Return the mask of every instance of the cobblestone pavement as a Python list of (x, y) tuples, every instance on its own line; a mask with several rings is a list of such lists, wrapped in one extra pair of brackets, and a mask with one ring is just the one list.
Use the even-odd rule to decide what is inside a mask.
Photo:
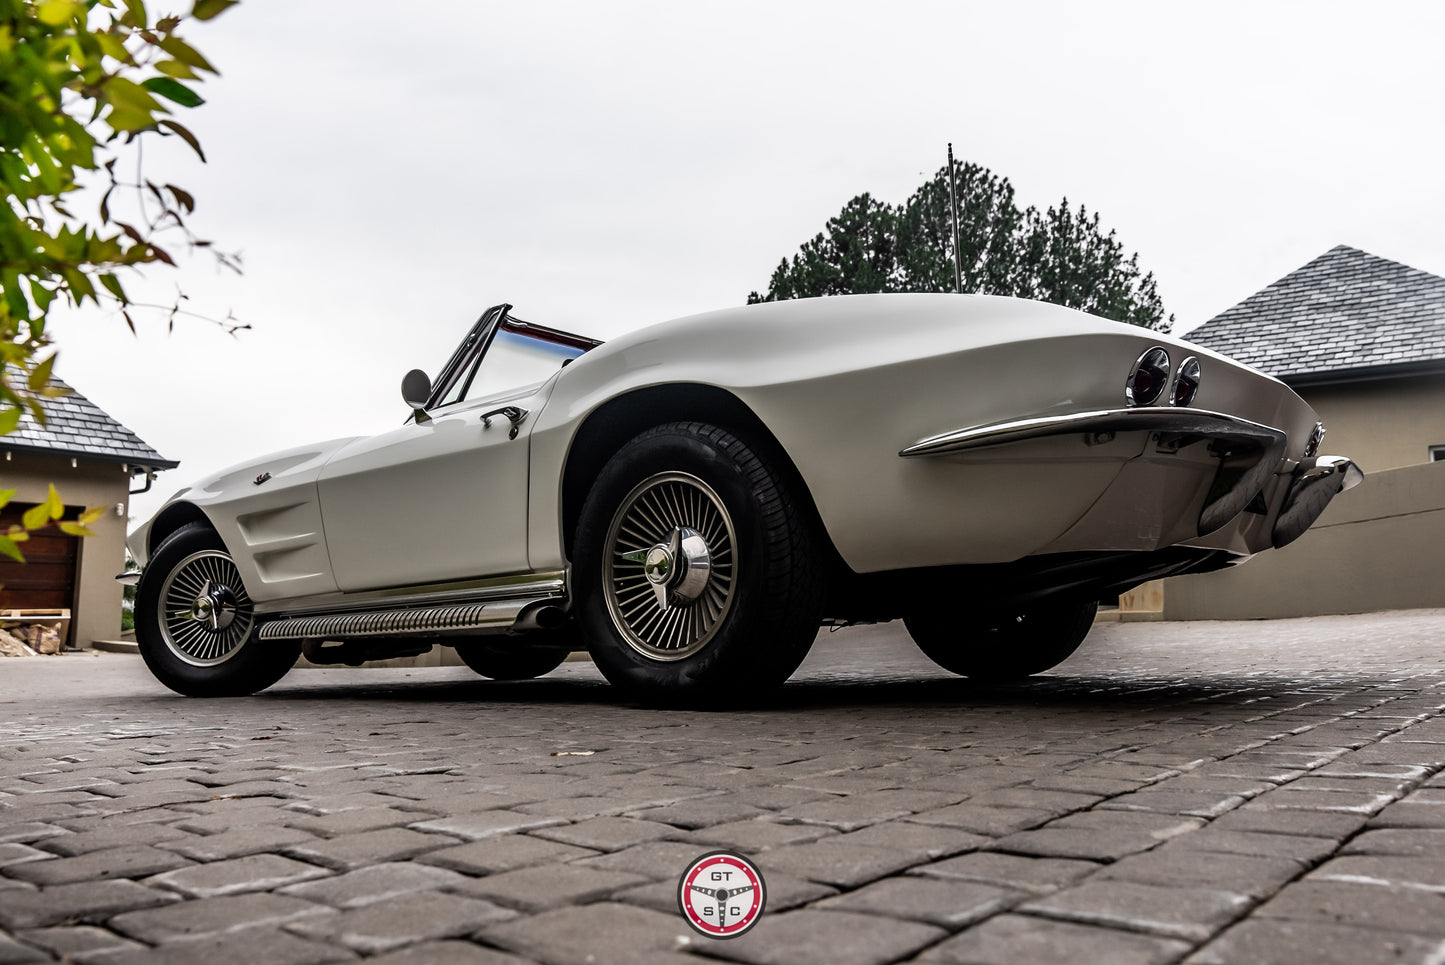
[[(134, 657), (99, 654), (0, 662), (0, 963), (62, 959), (99, 965), (242, 960), (268, 965), (365, 959), (379, 963), (779, 963), (1307, 963), (1445, 963), (1445, 610), (1269, 622), (1100, 625), (1073, 660), (1024, 686), (982, 687), (933, 669), (894, 625), (824, 634), (800, 674), (770, 705), (732, 712), (650, 711), (620, 701), (588, 664), (568, 664), (546, 679), (508, 685), (480, 680), (465, 669), (298, 671), (258, 698), (192, 701), (163, 692)], [(675, 881), (691, 858), (723, 846), (753, 857), (768, 882), (768, 910), (753, 932), (728, 942), (693, 936), (676, 910)]]

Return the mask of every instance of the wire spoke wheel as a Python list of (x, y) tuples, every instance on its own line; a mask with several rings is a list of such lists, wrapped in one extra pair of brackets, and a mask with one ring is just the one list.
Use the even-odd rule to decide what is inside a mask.
[(603, 546), (603, 589), (608, 611), (620, 635), (635, 651), (652, 660), (668, 662), (684, 659), (708, 646), (732, 607), (738, 578), (736, 536), (732, 519), (718, 494), (703, 480), (683, 472), (665, 472), (645, 478), (622, 500), (614, 514)]
[(191, 666), (206, 667), (224, 663), (236, 654), (250, 635), (253, 623), (253, 605), (244, 588), (239, 571), (229, 555), (219, 550), (202, 550), (186, 557), (170, 571), (158, 594), (157, 620), (164, 643), (175, 656)]

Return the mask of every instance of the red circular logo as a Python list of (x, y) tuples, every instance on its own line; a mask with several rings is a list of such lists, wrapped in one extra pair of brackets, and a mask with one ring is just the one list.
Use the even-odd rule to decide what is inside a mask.
[(762, 915), (766, 901), (766, 889), (762, 875), (754, 865), (740, 855), (727, 851), (715, 851), (703, 855), (693, 861), (680, 877), (678, 888), (678, 902), (681, 913), (693, 929), (711, 938), (724, 939), (736, 937), (751, 929)]

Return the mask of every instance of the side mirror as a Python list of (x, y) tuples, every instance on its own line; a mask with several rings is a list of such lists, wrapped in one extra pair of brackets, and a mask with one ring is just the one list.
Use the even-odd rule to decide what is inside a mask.
[(429, 417), (425, 410), (425, 405), (431, 394), (432, 389), (429, 377), (425, 372), (419, 369), (413, 369), (404, 376), (401, 387), (404, 400), (413, 409), (418, 422), (426, 421)]

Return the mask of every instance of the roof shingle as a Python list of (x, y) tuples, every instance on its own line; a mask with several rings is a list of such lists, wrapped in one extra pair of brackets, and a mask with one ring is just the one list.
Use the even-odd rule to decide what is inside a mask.
[[(47, 422), (40, 426), (28, 412), (22, 414), (18, 427), (8, 435), (0, 436), (0, 449), (50, 452), (57, 455), (81, 457), (129, 464), (136, 468), (159, 469), (175, 468), (180, 463), (163, 458), (158, 452), (80, 393), (70, 389), (69, 395), (43, 401)], [(69, 389), (62, 380), (52, 379), (53, 384)]]
[(1288, 381), (1291, 377), (1318, 377), (1358, 370), (1377, 370), (1382, 377), (1398, 366), (1445, 361), (1445, 278), (1349, 247), (1339, 245), (1205, 323), (1187, 335), (1189, 340)]

